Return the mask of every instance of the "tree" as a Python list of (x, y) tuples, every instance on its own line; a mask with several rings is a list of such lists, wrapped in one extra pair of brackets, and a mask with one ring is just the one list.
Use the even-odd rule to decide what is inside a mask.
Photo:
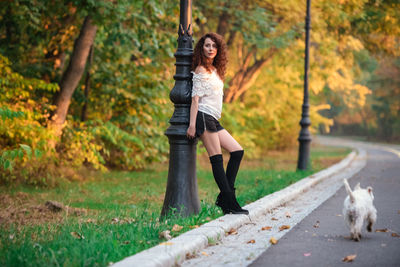
[(218, 1), (213, 3), (199, 3), (199, 9), (202, 10), (203, 14), (207, 14), (207, 20), (203, 22), (197, 20), (201, 28), (205, 28), (206, 24), (209, 31), (214, 29), (226, 39), (229, 47), (231, 57), (235, 62), (231, 64), (230, 79), (228, 83), (228, 87), (224, 94), (224, 101), (230, 103), (244, 97), (249, 88), (254, 84), (261, 71), (271, 60), (278, 50), (287, 47), (294, 41), (296, 36), (301, 32), (298, 27), (300, 22), (297, 19), (289, 24), (284, 23), (284, 19), (289, 11), (288, 9), (280, 9), (270, 1)]
[(93, 22), (90, 16), (86, 16), (80, 32), (79, 36), (75, 42), (73, 52), (68, 67), (64, 73), (60, 82), (60, 90), (56, 96), (54, 103), (56, 108), (50, 120), (50, 126), (55, 132), (57, 136), (61, 136), (63, 124), (65, 122), (72, 96), (84, 72), (90, 50), (93, 45), (97, 29), (97, 26), (93, 24)]

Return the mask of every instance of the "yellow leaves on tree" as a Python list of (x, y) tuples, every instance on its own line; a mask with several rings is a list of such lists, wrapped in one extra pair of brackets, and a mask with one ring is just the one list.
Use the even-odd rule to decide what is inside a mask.
[(350, 74), (348, 70), (344, 69), (339, 69), (335, 72), (333, 72), (327, 80), (327, 83), (330, 89), (336, 93), (340, 97), (340, 101), (346, 106), (351, 109), (357, 108), (361, 108), (365, 105), (366, 101), (366, 95), (371, 94), (371, 90), (365, 86), (358, 84), (354, 83), (353, 77)]

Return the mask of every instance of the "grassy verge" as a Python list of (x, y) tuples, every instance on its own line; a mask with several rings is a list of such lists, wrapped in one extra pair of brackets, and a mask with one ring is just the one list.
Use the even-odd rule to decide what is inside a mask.
[[(186, 218), (175, 217), (159, 220), (166, 184), (167, 170), (149, 170), (141, 172), (111, 172), (101, 175), (89, 177), (86, 181), (63, 184), (56, 188), (48, 189), (22, 186), (0, 187), (0, 266), (104, 266), (136, 253), (166, 240), (159, 237), (159, 233), (166, 230), (172, 230), (175, 224), (183, 228), (170, 232), (173, 237), (223, 215), (213, 204), (218, 191), (207, 162), (207, 156), (199, 156), (198, 180), (200, 200), (202, 200), (200, 213)], [(305, 177), (342, 159), (349, 153), (349, 149), (337, 148), (313, 147), (311, 157), (313, 170), (304, 172), (295, 172), (297, 151), (271, 152), (261, 159), (244, 162), (237, 180), (238, 201), (242, 204), (249, 203), (266, 195), (279, 190)], [(48, 200), (60, 201), (71, 208), (57, 213), (51, 212), (43, 205)]]

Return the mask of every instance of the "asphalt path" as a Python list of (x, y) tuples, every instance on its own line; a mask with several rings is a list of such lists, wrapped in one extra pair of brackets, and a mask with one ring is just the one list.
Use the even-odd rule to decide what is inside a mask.
[[(257, 258), (250, 266), (347, 266), (400, 266), (400, 147), (378, 146), (365, 145), (368, 155), (366, 167), (349, 180), (352, 189), (359, 181), (362, 188), (372, 185), (375, 198), (374, 204), (378, 212), (377, 221), (373, 228), (373, 232), (367, 232), (363, 226), (361, 242), (356, 242), (349, 239), (350, 233), (344, 222), (342, 214), (343, 202), (347, 195), (343, 187), (299, 223), (279, 240), (278, 244), (272, 246)], [(357, 255), (352, 262), (344, 262), (343, 258), (349, 255)]]

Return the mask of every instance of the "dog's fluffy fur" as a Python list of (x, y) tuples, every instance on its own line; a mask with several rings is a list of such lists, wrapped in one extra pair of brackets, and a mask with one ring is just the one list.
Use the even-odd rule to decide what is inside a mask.
[(343, 215), (346, 222), (350, 229), (351, 239), (356, 241), (360, 241), (361, 237), (361, 230), (365, 219), (367, 222), (367, 229), (370, 233), (372, 231), (372, 227), (376, 220), (377, 216), (377, 212), (373, 204), (374, 196), (372, 190), (374, 190), (370, 186), (365, 189), (360, 188), (360, 182), (355, 186), (354, 191), (352, 191), (346, 179), (344, 179), (344, 184), (348, 195), (344, 201)]

